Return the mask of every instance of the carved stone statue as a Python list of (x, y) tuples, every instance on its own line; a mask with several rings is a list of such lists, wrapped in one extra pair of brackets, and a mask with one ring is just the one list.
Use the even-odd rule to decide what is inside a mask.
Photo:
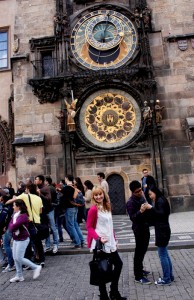
[(145, 29), (149, 29), (151, 24), (151, 10), (146, 6), (143, 10), (142, 14), (143, 16), (143, 20), (145, 28)]
[(166, 106), (160, 106), (160, 100), (156, 100), (155, 110), (156, 116), (156, 124), (158, 124), (162, 122), (162, 112), (165, 107)]
[(152, 116), (152, 111), (150, 107), (149, 105), (148, 107), (148, 102), (146, 101), (144, 101), (143, 115), (144, 121), (145, 121), (150, 124)]
[(68, 132), (72, 132), (76, 130), (75, 125), (75, 123), (74, 118), (77, 112), (76, 111), (76, 107), (77, 99), (76, 99), (72, 101), (70, 105), (66, 100), (64, 100), (67, 107), (67, 126)]
[(140, 28), (140, 17), (139, 8), (136, 7), (134, 11), (135, 22), (137, 26), (137, 28)]

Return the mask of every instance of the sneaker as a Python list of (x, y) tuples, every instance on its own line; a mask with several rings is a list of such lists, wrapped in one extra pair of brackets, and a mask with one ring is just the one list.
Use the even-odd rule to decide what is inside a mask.
[(86, 246), (87, 245), (83, 242), (82, 244), (81, 242), (81, 248), (85, 248)]
[(53, 251), (52, 251), (55, 255), (58, 251), (58, 246), (56, 245), (53, 246)]
[(33, 279), (35, 279), (39, 277), (40, 275), (41, 269), (42, 271), (42, 266), (40, 265), (41, 266), (37, 266), (36, 269), (33, 270)]
[(162, 286), (167, 285), (167, 286), (171, 285), (171, 282), (167, 282), (165, 281), (161, 278), (159, 278), (156, 282), (155, 280), (155, 285)]
[(143, 270), (143, 276), (147, 276), (151, 274), (151, 272), (149, 271)]
[(51, 251), (51, 247), (45, 247), (44, 251), (45, 253)]
[(4, 273), (14, 271), (16, 270), (15, 265), (11, 267), (10, 266), (8, 263), (7, 267), (1, 272)]
[(45, 262), (41, 262), (40, 265), (43, 269), (45, 266)]
[(27, 265), (23, 266), (23, 270), (30, 270), (31, 269), (30, 266), (25, 266)]
[(20, 282), (24, 281), (24, 277), (20, 277), (16, 276), (10, 279), (11, 284), (12, 283), (16, 282)]
[(138, 283), (142, 284), (147, 285), (151, 284), (151, 280), (150, 282), (147, 278), (143, 277), (139, 280), (135, 280), (136, 283)]

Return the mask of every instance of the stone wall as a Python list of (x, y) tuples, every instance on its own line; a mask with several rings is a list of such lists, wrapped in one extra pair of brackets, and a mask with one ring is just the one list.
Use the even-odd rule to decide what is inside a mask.
[(86, 180), (91, 180), (94, 184), (98, 184), (97, 175), (98, 172), (102, 172), (105, 174), (106, 178), (112, 174), (118, 174), (122, 177), (124, 181), (125, 193), (125, 200), (127, 201), (130, 195), (129, 187), (129, 183), (133, 180), (137, 180), (141, 181), (142, 173), (143, 168), (147, 168), (152, 175), (154, 173), (151, 169), (151, 159), (149, 154), (137, 153), (132, 153), (130, 154), (101, 155), (103, 156), (94, 155), (89, 157), (81, 157), (76, 159), (76, 165), (77, 175), (81, 178), (83, 182)]
[(59, 167), (63, 160), (63, 147), (61, 143), (61, 139), (59, 133), (60, 128), (59, 121), (57, 117), (61, 109), (61, 102), (59, 101), (52, 103), (40, 104), (37, 97), (33, 95), (32, 88), (28, 83), (29, 79), (33, 78), (33, 65), (29, 62), (35, 60), (35, 56), (30, 50), (29, 40), (33, 38), (38, 38), (48, 36), (53, 36), (54, 32), (54, 27), (53, 18), (56, 12), (56, 1), (47, 0), (43, 1), (34, 0), (32, 1), (17, 1), (17, 12), (15, 24), (15, 32), (18, 36), (20, 40), (20, 46), (18, 55), (23, 56), (29, 55), (29, 59), (24, 59), (16, 60), (13, 65), (14, 91), (14, 98), (15, 126), (15, 135), (31, 136), (43, 133), (45, 136), (45, 142), (44, 146), (33, 145), (29, 146), (16, 147), (16, 151), (17, 179), (24, 179), (28, 177), (34, 177), (38, 174), (51, 175), (55, 181), (62, 176), (63, 167)]
[(163, 140), (163, 153), (164, 173), (166, 180), (169, 196), (173, 211), (178, 211), (194, 209), (194, 192), (192, 187), (194, 182), (193, 166), (194, 162), (193, 150), (192, 146), (189, 142), (183, 125), (186, 117), (193, 116), (194, 96), (194, 67), (194, 49), (191, 44), (191, 39), (188, 39), (188, 49), (182, 52), (178, 47), (177, 40), (173, 42), (168, 42), (167, 37), (176, 35), (189, 34), (193, 33), (193, 3), (189, 1), (168, 1), (147, 1), (149, 6), (152, 8), (153, 26), (154, 33), (150, 35), (150, 42), (156, 74), (156, 80), (158, 84), (158, 98), (165, 107), (162, 124)]

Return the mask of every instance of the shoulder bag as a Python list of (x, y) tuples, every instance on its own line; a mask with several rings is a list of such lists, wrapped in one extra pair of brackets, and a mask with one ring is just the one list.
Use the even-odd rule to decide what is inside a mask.
[(113, 267), (113, 263), (112, 265), (111, 259), (109, 255), (103, 251), (104, 247), (104, 245), (99, 238), (96, 242), (96, 246), (94, 250), (92, 251), (94, 252), (93, 256), (93, 260), (89, 262), (90, 272), (90, 284), (93, 285), (98, 286), (102, 284), (105, 284), (112, 281)]

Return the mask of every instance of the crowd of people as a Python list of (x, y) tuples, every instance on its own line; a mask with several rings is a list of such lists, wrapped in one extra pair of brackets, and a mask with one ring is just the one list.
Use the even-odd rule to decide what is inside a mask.
[[(16, 274), (9, 282), (19, 282), (24, 280), (23, 274), (23, 270), (28, 269), (32, 270), (34, 279), (38, 278), (45, 263), (45, 252), (52, 251), (55, 255), (58, 251), (59, 243), (64, 241), (63, 232), (64, 229), (71, 239), (71, 246), (74, 250), (87, 246), (79, 223), (86, 222), (88, 247), (92, 252), (95, 248), (98, 238), (104, 245), (104, 255), (110, 258), (114, 267), (109, 296), (104, 282), (99, 285), (100, 299), (106, 300), (108, 299), (123, 300), (127, 298), (122, 297), (118, 289), (118, 284), (123, 264), (118, 252), (116, 239), (113, 228), (111, 208), (111, 200), (108, 195), (109, 191), (109, 186), (104, 173), (100, 172), (97, 176), (99, 183), (97, 187), (88, 179), (82, 184), (81, 178), (68, 175), (58, 184), (53, 183), (51, 177), (45, 177), (41, 175), (36, 176), (34, 180), (27, 178), (25, 182), (20, 181), (16, 193), (9, 181), (4, 188), (0, 188), (0, 238), (1, 242), (0, 251), (0, 261), (3, 268), (3, 272), (8, 272), (16, 270)], [(135, 180), (130, 183), (129, 188), (131, 192), (131, 196), (126, 205), (126, 209), (131, 221), (136, 243), (134, 257), (134, 270), (135, 282), (142, 284), (152, 284), (148, 277), (149, 271), (144, 269), (143, 264), (144, 257), (148, 248), (150, 236), (150, 226), (154, 226), (155, 230), (155, 236), (157, 249), (163, 272), (163, 276), (154, 283), (157, 285), (170, 285), (174, 280), (171, 260), (167, 248), (170, 237), (170, 227), (169, 223), (170, 207), (168, 201), (157, 187), (156, 183), (153, 177), (148, 174), (148, 169), (142, 169), (143, 176), (141, 182)], [(36, 230), (40, 224), (48, 225), (50, 230), (48, 235), (44, 242), (38, 232), (32, 234), (35, 224)], [(74, 201), (80, 192), (84, 199), (84, 205), (79, 205)], [(50, 237), (51, 233), (53, 237), (52, 242)]]

